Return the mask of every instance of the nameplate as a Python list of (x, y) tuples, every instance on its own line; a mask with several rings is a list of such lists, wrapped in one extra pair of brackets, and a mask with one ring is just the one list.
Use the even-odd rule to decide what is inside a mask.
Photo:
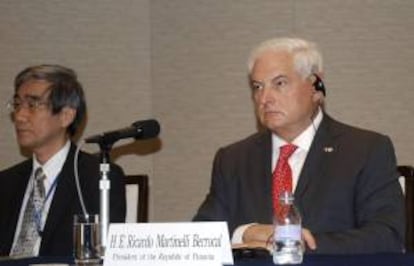
[(150, 266), (167, 266), (208, 266), (233, 265), (233, 260), (227, 225), (225, 222), (190, 222), (186, 223), (137, 223), (111, 224), (109, 229), (103, 266), (127, 266), (131, 265)]

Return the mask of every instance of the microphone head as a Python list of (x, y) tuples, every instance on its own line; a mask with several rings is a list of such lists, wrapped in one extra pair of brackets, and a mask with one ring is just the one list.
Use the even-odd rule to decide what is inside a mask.
[(147, 120), (143, 120), (137, 121), (132, 124), (133, 127), (135, 127), (138, 133), (135, 137), (135, 139), (144, 139), (157, 137), (160, 131), (160, 124), (154, 119), (151, 119)]

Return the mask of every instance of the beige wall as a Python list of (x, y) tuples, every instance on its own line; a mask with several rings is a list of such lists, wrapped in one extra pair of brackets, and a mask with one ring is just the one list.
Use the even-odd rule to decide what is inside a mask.
[[(3, 103), (13, 95), (13, 78), (21, 69), (29, 65), (43, 63), (54, 63), (66, 65), (76, 70), (85, 90), (88, 107), (88, 124), (83, 136), (87, 136), (107, 130), (126, 126), (136, 120), (151, 117), (152, 109), (150, 82), (150, 37), (149, 6), (148, 1), (132, 1), (122, 0), (115, 3), (109, 0), (91, 1), (49, 1), (45, 0), (25, 1), (0, 1), (0, 31), (1, 35), (0, 50), (2, 61), (0, 68), (0, 98)], [(3, 107), (1, 113), (0, 167), (3, 168), (21, 159), (15, 142), (13, 129), (6, 111)], [(145, 172), (152, 175), (152, 157), (140, 155), (143, 149), (135, 152), (126, 141), (119, 144), (132, 152), (127, 155), (119, 155), (119, 148), (115, 149), (115, 156), (128, 173)], [(93, 152), (98, 152), (98, 146), (89, 145), (84, 147)]]
[[(85, 87), (89, 110), (89, 121), (84, 136), (125, 126), (136, 120), (154, 118), (160, 120), (162, 131), (159, 140), (143, 141), (133, 144), (127, 140), (117, 143), (113, 158), (129, 173), (149, 173), (151, 181), (151, 221), (189, 220), (208, 190), (212, 160), (216, 149), (255, 132), (255, 124), (246, 77), (245, 61), (251, 48), (260, 41), (275, 36), (301, 36), (318, 42), (325, 57), (328, 111), (335, 117), (349, 123), (382, 132), (392, 137), (400, 164), (414, 164), (413, 120), (414, 108), (414, 74), (414, 37), (412, 30), (414, 23), (414, 1), (367, 0), (361, 1), (320, 0), (306, 1), (264, 0), (176, 0), (124, 0), (54, 1), (40, 0), (30, 1), (2, 0), (0, 4), (0, 50), (2, 61), (0, 68), (0, 99), (3, 103), (11, 96), (13, 76), (22, 68), (28, 65), (46, 62), (63, 64), (76, 69)], [(14, 133), (5, 108), (0, 111), (0, 168), (4, 168), (22, 159), (14, 140)], [(87, 145), (86, 150), (97, 151), (96, 147)]]

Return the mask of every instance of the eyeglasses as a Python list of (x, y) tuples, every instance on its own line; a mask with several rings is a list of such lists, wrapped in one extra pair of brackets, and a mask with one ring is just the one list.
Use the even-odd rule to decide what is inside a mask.
[(27, 97), (29, 98), (22, 99), (18, 98), (14, 98), (8, 101), (7, 104), (7, 109), (11, 112), (15, 112), (21, 109), (22, 108), (24, 108), (31, 112), (34, 112), (39, 109), (43, 106), (47, 106), (51, 103), (49, 101), (40, 99), (41, 98), (33, 97)]

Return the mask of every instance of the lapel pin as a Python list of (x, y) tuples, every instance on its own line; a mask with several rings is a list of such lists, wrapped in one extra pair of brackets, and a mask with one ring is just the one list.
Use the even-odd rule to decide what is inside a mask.
[(324, 147), (324, 152), (330, 153), (334, 151), (334, 148), (332, 147)]

